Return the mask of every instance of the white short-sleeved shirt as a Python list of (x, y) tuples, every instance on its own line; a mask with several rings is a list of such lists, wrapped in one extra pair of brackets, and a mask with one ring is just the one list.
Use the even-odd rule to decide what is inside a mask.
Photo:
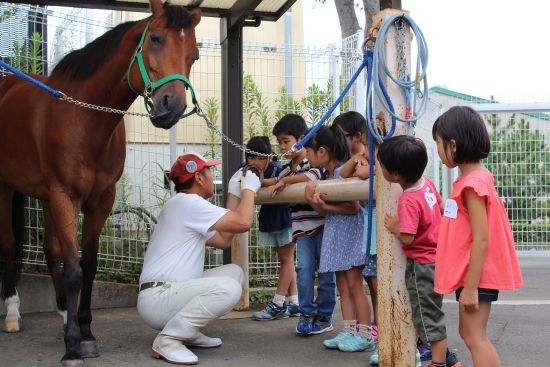
[(215, 231), (208, 231), (212, 226), (227, 213), (227, 209), (216, 206), (196, 194), (178, 193), (168, 201), (163, 208), (147, 249), (139, 284), (152, 281), (163, 281), (180, 282), (201, 277), (204, 269), (205, 247), (206, 242), (215, 235)]

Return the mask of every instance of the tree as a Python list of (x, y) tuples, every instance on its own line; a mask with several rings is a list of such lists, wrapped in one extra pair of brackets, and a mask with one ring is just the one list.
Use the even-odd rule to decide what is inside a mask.
[[(342, 39), (346, 38), (354, 34), (361, 29), (355, 11), (359, 8), (365, 12), (365, 24), (363, 29), (366, 38), (368, 30), (372, 27), (372, 16), (375, 12), (379, 11), (381, 7), (381, 3), (385, 4), (389, 1), (379, 0), (334, 0), (334, 1), (338, 15)], [(322, 3), (326, 3), (326, 0), (316, 0)], [(389, 6), (383, 5), (385, 7)]]

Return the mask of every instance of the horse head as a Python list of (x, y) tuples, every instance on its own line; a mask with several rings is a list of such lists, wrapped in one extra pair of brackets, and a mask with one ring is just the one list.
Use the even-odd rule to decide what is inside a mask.
[(150, 0), (152, 15), (148, 22), (143, 34), (129, 71), (129, 79), (130, 85), (144, 85), (143, 95), (146, 100), (146, 106), (151, 114), (151, 121), (154, 126), (159, 128), (168, 129), (177, 123), (187, 108), (186, 90), (191, 86), (188, 78), (193, 64), (199, 57), (199, 52), (196, 42), (195, 29), (201, 18), (201, 10), (197, 7), (189, 9), (167, 3), (162, 4), (161, 0)]

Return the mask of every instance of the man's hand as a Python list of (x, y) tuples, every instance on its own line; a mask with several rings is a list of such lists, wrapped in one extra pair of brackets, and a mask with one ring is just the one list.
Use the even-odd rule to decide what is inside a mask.
[(261, 186), (261, 183), (259, 178), (255, 173), (250, 170), (248, 170), (245, 176), (241, 178), (241, 185), (240, 187), (241, 191), (247, 190), (251, 190), (255, 193), (258, 191)]
[(399, 229), (399, 218), (397, 215), (393, 215), (389, 213), (386, 213), (384, 217), (384, 227), (392, 233), (396, 235), (400, 234)]
[(240, 199), (242, 197), (241, 186), (241, 181), (243, 177), (242, 174), (242, 169), (238, 169), (235, 173), (230, 179), (228, 183), (228, 193), (233, 195)]

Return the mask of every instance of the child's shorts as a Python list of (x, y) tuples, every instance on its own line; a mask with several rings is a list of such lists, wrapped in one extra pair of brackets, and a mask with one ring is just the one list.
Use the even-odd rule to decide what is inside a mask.
[(292, 242), (292, 230), (290, 227), (278, 231), (266, 232), (258, 231), (258, 245), (261, 246), (277, 247), (281, 247), (288, 244)]
[(375, 254), (369, 256), (366, 265), (363, 270), (362, 275), (365, 277), (377, 277), (377, 255)]
[[(498, 290), (482, 288), (478, 288), (478, 298), (479, 302), (494, 302), (498, 300), (499, 291)], [(457, 303), (459, 300), (460, 295), (463, 289), (463, 287), (459, 287), (455, 292), (456, 298)]]
[(442, 310), (443, 296), (434, 292), (434, 281), (435, 263), (427, 264), (418, 264), (414, 260), (407, 258), (405, 281), (408, 292), (411, 300), (412, 316), (412, 320), (419, 338), (425, 343), (446, 339), (446, 329), (445, 325), (444, 314)]

